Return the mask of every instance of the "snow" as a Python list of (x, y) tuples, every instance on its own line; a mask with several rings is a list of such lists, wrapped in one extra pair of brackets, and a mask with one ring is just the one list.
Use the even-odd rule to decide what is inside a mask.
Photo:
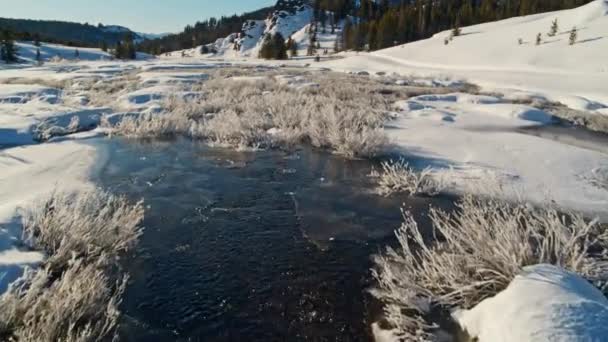
[[(512, 91), (525, 91), (538, 94), (549, 100), (563, 103), (575, 109), (588, 110), (606, 108), (608, 104), (608, 35), (608, 1), (596, 0), (587, 5), (574, 9), (515, 18), (462, 28), (463, 34), (446, 46), (443, 41), (451, 32), (442, 32), (429, 39), (411, 43), (371, 53), (345, 53), (346, 58), (324, 63), (328, 67), (337, 70), (347, 71), (368, 70), (432, 77), (445, 76), (455, 79), (465, 79), (486, 89), (508, 93)], [(569, 32), (575, 25), (578, 29), (578, 43), (572, 47), (568, 45)], [(555, 37), (546, 37), (553, 19), (557, 19), (561, 29)], [(542, 33), (544, 43), (537, 47), (533, 42), (537, 33)], [(526, 44), (518, 45), (517, 38), (522, 38)]]
[(454, 191), (492, 194), (492, 187), (478, 187), (490, 179), (502, 188), (501, 195), (511, 199), (523, 198), (536, 203), (543, 203), (550, 199), (564, 207), (607, 218), (608, 191), (594, 185), (587, 180), (591, 170), (608, 165), (608, 154), (528, 134), (521, 128), (548, 124), (553, 118), (547, 113), (529, 106), (504, 102), (494, 97), (455, 93), (444, 95), (424, 95), (396, 103), (397, 118), (388, 124), (387, 133), (395, 144), (398, 152), (419, 158), (425, 163), (438, 169), (437, 174), (450, 180)]
[(543, 341), (603, 341), (608, 334), (608, 299), (598, 290), (579, 276), (552, 265), (536, 265), (527, 267), (511, 283), (508, 288), (494, 297), (485, 300), (469, 311), (461, 311), (454, 313), (454, 317), (472, 336), (476, 336), (480, 342)]
[(24, 267), (37, 264), (43, 259), (43, 255), (37, 252), (21, 250), (19, 240), (21, 236), (17, 215), (19, 209), (55, 191), (69, 191), (88, 188), (92, 186), (88, 181), (89, 172), (97, 156), (93, 147), (73, 141), (63, 141), (63, 142), (24, 146), (16, 147), (0, 150), (0, 289), (0, 293), (4, 291), (9, 283), (15, 280), (22, 274)]
[[(36, 62), (36, 53), (37, 49), (40, 49), (41, 56), (44, 61), (47, 61), (53, 58), (60, 58), (66, 60), (107, 60), (111, 59), (111, 55), (98, 49), (94, 48), (70, 47), (62, 45), (46, 43), (42, 42), (40, 47), (35, 46), (32, 42), (23, 42), (21, 41), (16, 43), (18, 50), (19, 57), (24, 60), (32, 63)], [(76, 50), (78, 50), (78, 56), (76, 56)]]

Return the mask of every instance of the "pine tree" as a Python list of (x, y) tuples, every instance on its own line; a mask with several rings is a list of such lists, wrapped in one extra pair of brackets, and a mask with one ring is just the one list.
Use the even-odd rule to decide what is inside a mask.
[(452, 37), (456, 37), (461, 35), (461, 29), (458, 23), (459, 22), (457, 22), (453, 29), (451, 33)]
[(38, 65), (42, 65), (43, 63), (41, 53), (39, 48), (37, 48), (36, 51), (36, 60)]
[(569, 44), (571, 45), (575, 45), (577, 41), (578, 37), (577, 28), (575, 27), (574, 26), (570, 33), (569, 40)]
[(298, 56), (298, 44), (294, 41), (292, 41), (290, 48), (291, 57), (295, 57)]
[(7, 30), (4, 30), (0, 42), (0, 59), (7, 63), (13, 63), (18, 61), (18, 56), (17, 49), (14, 43), (13, 37), (11, 32)]
[(558, 23), (558, 19), (555, 19), (552, 23), (550, 30), (550, 33), (549, 31), (548, 36), (552, 37), (556, 35), (558, 31), (559, 28)]
[(540, 33), (538, 33), (536, 39), (536, 44), (537, 46), (541, 45), (542, 41), (542, 34)]
[(79, 59), (80, 55), (79, 50), (77, 49), (75, 49), (74, 56), (76, 59)]
[(260, 49), (258, 55), (259, 58), (266, 59), (271, 59), (273, 54), (272, 38), (271, 34), (267, 33), (264, 37), (261, 48)]
[(105, 40), (103, 41), (102, 42), (100, 47), (103, 52), (107, 52), (108, 50), (108, 46), (106, 41)]
[(121, 41), (118, 41), (116, 44), (113, 54), (115, 58), (119, 59), (123, 59), (124, 55), (124, 49)]

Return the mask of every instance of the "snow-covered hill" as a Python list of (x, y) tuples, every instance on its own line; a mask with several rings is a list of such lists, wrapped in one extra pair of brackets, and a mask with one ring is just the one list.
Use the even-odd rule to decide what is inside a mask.
[(55, 58), (58, 58), (66, 60), (74, 60), (78, 59), (83, 60), (102, 60), (111, 58), (110, 54), (99, 49), (93, 48), (89, 48), (71, 47), (63, 45), (42, 43), (40, 47), (35, 46), (32, 42), (17, 42), (16, 45), (18, 49), (19, 58), (28, 62), (35, 62), (37, 49), (40, 49), (40, 53), (43, 61), (48, 61)]
[[(74, 47), (56, 44), (42, 43), (40, 47), (36, 46), (33, 42), (20, 41), (15, 43), (17, 45), (19, 58), (26, 63), (35, 63), (37, 50), (40, 50), (41, 57), (44, 62), (65, 60), (74, 61), (74, 60), (89, 61), (110, 60), (113, 58), (110, 53), (102, 51), (101, 49), (93, 48)], [(143, 53), (137, 52), (137, 59), (147, 59), (154, 58), (153, 56)]]
[[(313, 9), (308, 0), (279, 0), (273, 13), (265, 20), (250, 20), (244, 23), (241, 32), (236, 32), (213, 43), (191, 49), (176, 51), (166, 55), (170, 57), (177, 57), (186, 56), (191, 57), (205, 55), (224, 58), (257, 58), (260, 49), (265, 35), (279, 33), (287, 40), (291, 37), (297, 43), (299, 56), (306, 55), (310, 42), (310, 36), (313, 17)], [(332, 51), (342, 25), (337, 25), (337, 29), (332, 33), (329, 25), (323, 30), (319, 27), (317, 34), (319, 45), (318, 53), (322, 54), (325, 50)]]
[[(532, 95), (563, 103), (580, 110), (604, 110), (608, 104), (608, 18), (608, 1), (597, 0), (578, 8), (509, 19), (462, 28), (462, 35), (454, 38), (447, 46), (444, 40), (450, 36), (450, 31), (438, 33), (432, 38), (367, 54), (345, 54), (349, 58), (326, 65), (337, 70), (358, 70), (396, 72), (402, 74), (437, 75), (465, 79), (484, 87), (507, 92), (512, 89), (529, 91)], [(574, 26), (578, 30), (577, 44), (569, 45), (570, 32)], [(558, 34), (552, 37), (547, 35), (555, 18), (559, 26)], [(536, 46), (536, 37), (539, 32), (542, 37), (542, 43)]]

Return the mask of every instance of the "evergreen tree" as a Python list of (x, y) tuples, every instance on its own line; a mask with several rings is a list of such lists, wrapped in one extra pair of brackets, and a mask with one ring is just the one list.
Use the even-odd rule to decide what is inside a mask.
[(125, 55), (122, 59), (128, 59), (135, 60), (136, 58), (136, 50), (134, 41), (133, 34), (129, 32), (125, 35), (124, 40), (125, 44), (125, 52), (124, 50)]
[(13, 36), (11, 32), (7, 30), (4, 30), (0, 42), (0, 59), (7, 63), (13, 63), (18, 61), (18, 56), (17, 49), (14, 43)]
[(74, 53), (74, 57), (77, 59), (79, 59), (80, 55), (79, 50), (77, 49), (75, 49)]
[(37, 48), (36, 51), (36, 58), (35, 56), (38, 65), (42, 65), (43, 63), (41, 53), (39, 48)]
[(536, 43), (537, 47), (539, 45), (541, 45), (542, 41), (542, 34), (540, 33), (538, 33), (536, 39)]
[(38, 34), (35, 34), (34, 37), (34, 44), (36, 47), (40, 47), (41, 46), (40, 37)]
[(556, 35), (558, 31), (558, 21), (556, 18), (552, 23), (550, 30), (550, 31), (547, 35), (552, 37)]
[(296, 57), (298, 54), (298, 46), (296, 42), (294, 41), (292, 41), (290, 48), (291, 57)]
[(264, 40), (258, 56), (259, 58), (268, 59), (278, 59), (280, 60), (287, 59), (287, 50), (284, 37), (278, 32), (274, 34), (267, 34), (264, 36)]
[(105, 40), (103, 41), (102, 42), (100, 47), (103, 52), (107, 52), (108, 50), (108, 46), (106, 41)]
[(457, 20), (452, 31), (451, 35), (454, 37), (460, 36), (461, 34), (461, 30), (459, 22), (459, 20)]
[(569, 40), (569, 44), (572, 45), (576, 44), (578, 37), (577, 28), (575, 27), (574, 26), (570, 33)]
[(116, 59), (122, 59), (124, 55), (124, 48), (121, 41), (118, 41), (114, 49), (113, 54)]

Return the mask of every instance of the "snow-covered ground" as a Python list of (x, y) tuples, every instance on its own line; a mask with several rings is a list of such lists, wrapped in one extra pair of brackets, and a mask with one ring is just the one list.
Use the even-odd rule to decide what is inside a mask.
[[(514, 18), (462, 28), (462, 36), (457, 37), (448, 45), (444, 44), (444, 39), (450, 35), (449, 31), (439, 33), (429, 39), (371, 53), (346, 53), (347, 59), (327, 63), (328, 67), (338, 70), (360, 70), (393, 72), (429, 76), (441, 75), (456, 78), (466, 79), (487, 89), (508, 93), (516, 91), (521, 95), (525, 91), (531, 96), (541, 96), (579, 109), (604, 111), (608, 106), (608, 4), (605, 0), (596, 0), (586, 5), (575, 9)], [(569, 31), (574, 27), (578, 29), (578, 41), (574, 46), (569, 46)], [(547, 37), (551, 24), (556, 18), (559, 24), (559, 33), (554, 37)], [(543, 34), (543, 43), (539, 46), (534, 45), (537, 33)], [(517, 44), (520, 37), (525, 44)]]
[(581, 277), (557, 267), (549, 265), (536, 265), (525, 268), (521, 275), (517, 276), (505, 291), (492, 298), (487, 299), (471, 310), (457, 312), (453, 315), (471, 335), (478, 337), (479, 341), (505, 342), (516, 341), (589, 341), (598, 342), (605, 341), (608, 334), (608, 299), (598, 290)]

